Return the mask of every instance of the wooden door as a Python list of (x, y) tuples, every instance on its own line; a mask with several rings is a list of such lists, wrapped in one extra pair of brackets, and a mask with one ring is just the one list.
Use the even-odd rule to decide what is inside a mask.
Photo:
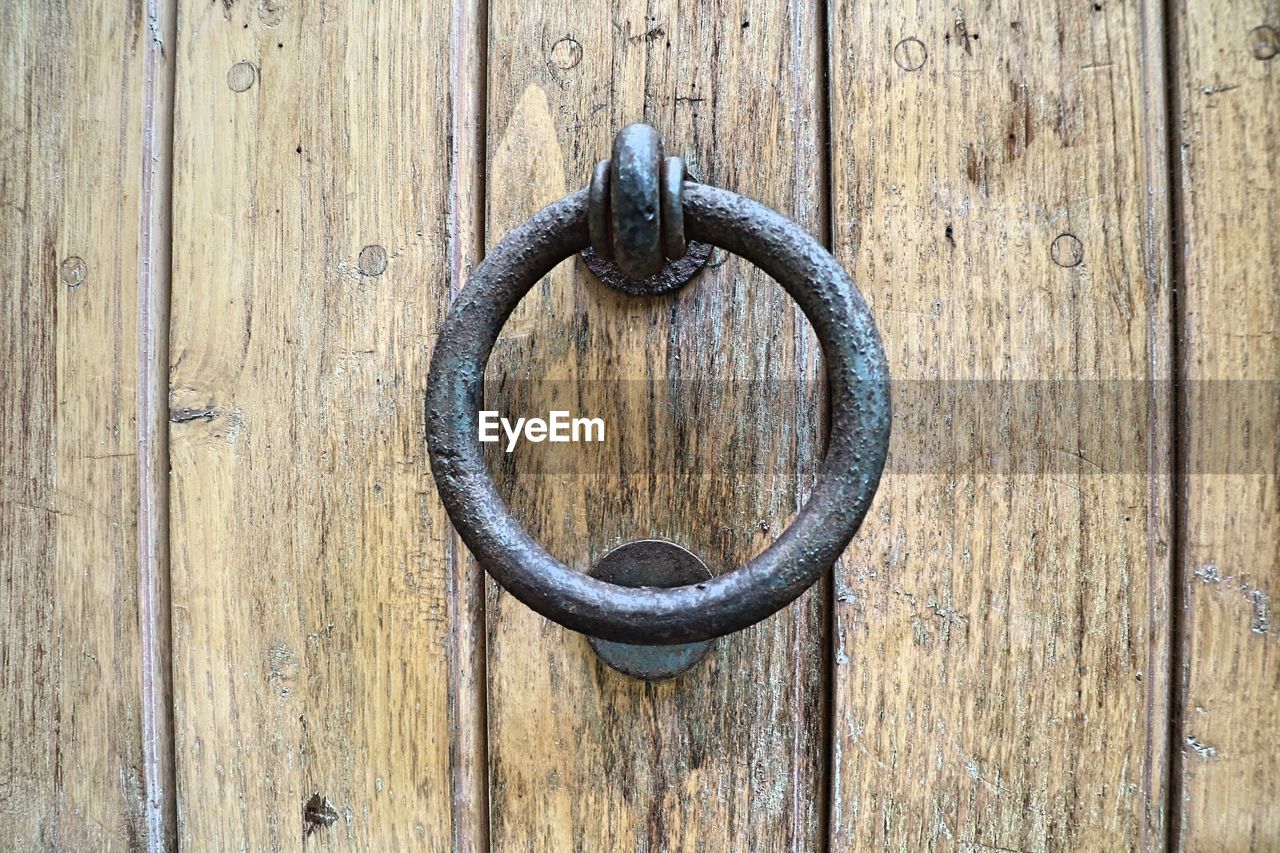
[[(1280, 637), (1271, 603), (1280, 585), (1280, 296), (1273, 274), (1280, 254), (1280, 14), (1262, 3), (826, 3), (518, 2), (82, 0), (0, 6), (3, 232), (8, 285), (0, 312), (0, 849), (994, 850), (1280, 850)], [(675, 681), (647, 685), (606, 668), (581, 637), (538, 616), (485, 577), (448, 523), (425, 458), (423, 401), (428, 361), (445, 311), (487, 249), (540, 207), (582, 187), (619, 127), (650, 122), (699, 177), (777, 208), (829, 246), (866, 295), (886, 342), (896, 404), (890, 460), (872, 512), (835, 570), (782, 613), (720, 641), (706, 662)], [(641, 300), (604, 289), (576, 259), (558, 266), (509, 319), (486, 377), (494, 401), (520, 415), (568, 398), (614, 427), (603, 446), (495, 452), (490, 469), (518, 518), (554, 554), (582, 571), (618, 543), (650, 536), (680, 542), (723, 572), (763, 550), (803, 504), (820, 463), (826, 407), (821, 351), (803, 315), (772, 280), (720, 251), (694, 284), (672, 296)]]

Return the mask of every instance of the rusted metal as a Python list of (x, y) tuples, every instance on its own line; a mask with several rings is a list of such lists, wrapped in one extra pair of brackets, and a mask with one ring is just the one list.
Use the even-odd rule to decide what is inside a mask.
[(677, 261), (685, 256), (688, 250), (688, 246), (684, 232), (683, 203), (682, 199), (685, 176), (685, 169), (683, 160), (677, 157), (669, 157), (663, 162), (660, 191), (660, 215), (663, 247), (666, 258), (672, 261)]
[(674, 157), (661, 160), (661, 144), (655, 131), (646, 125), (629, 125), (617, 135), (612, 158), (597, 162), (589, 186), (588, 226), (591, 245), (580, 254), (591, 272), (610, 288), (632, 295), (647, 296), (672, 292), (687, 283), (707, 264), (712, 248), (704, 243), (691, 246), (685, 239), (681, 198), (686, 171), (682, 159)]
[(615, 263), (601, 258), (591, 247), (583, 249), (580, 255), (591, 273), (612, 289), (635, 296), (654, 296), (672, 292), (684, 286), (705, 266), (711, 255), (712, 247), (705, 243), (689, 242), (684, 256), (677, 260), (666, 262), (657, 274), (639, 279), (634, 279), (623, 273)]
[(590, 202), (588, 209), (588, 223), (591, 248), (583, 251), (589, 251), (602, 260), (612, 264), (613, 255), (609, 197), (611, 161), (606, 159), (598, 162), (594, 170), (588, 189)]
[(426, 401), (427, 438), (433, 474), (443, 503), (467, 547), (498, 582), (528, 606), (567, 627), (604, 640), (641, 645), (675, 645), (709, 639), (747, 627), (786, 606), (832, 566), (861, 525), (878, 485), (889, 445), (890, 413), (887, 364), (874, 320), (852, 281), (832, 256), (796, 223), (756, 202), (723, 189), (686, 181), (682, 191), (687, 238), (715, 245), (750, 260), (782, 285), (808, 317), (824, 353), (830, 398), (830, 426), (826, 454), (808, 500), (789, 527), (768, 548), (744, 566), (701, 583), (666, 589), (613, 585), (575, 571), (546, 552), (512, 517), (488, 473), (477, 436), (477, 417), (486, 362), (502, 326), (521, 298), (563, 259), (589, 246), (587, 189), (547, 206), (509, 233), (485, 258), (448, 312), (433, 354)]
[[(626, 543), (605, 554), (590, 571), (590, 576), (604, 582), (631, 588), (644, 587), (668, 588), (705, 582), (712, 577), (710, 570), (695, 554), (673, 543), (662, 540), (646, 539)], [(677, 676), (697, 665), (711, 649), (712, 641), (705, 641), (676, 645), (647, 645), (627, 644), (591, 637), (589, 643), (598, 656), (613, 669), (630, 676), (649, 681), (663, 680)]]
[(633, 124), (625, 127), (616, 135), (610, 162), (608, 197), (613, 254), (611, 260), (631, 279), (640, 279), (654, 275), (662, 269), (664, 262), (660, 216), (660, 175), (663, 159), (661, 140), (653, 127), (642, 124)]

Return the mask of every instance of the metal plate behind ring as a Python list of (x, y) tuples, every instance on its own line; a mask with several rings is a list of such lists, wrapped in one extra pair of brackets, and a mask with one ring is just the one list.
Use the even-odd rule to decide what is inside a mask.
[(685, 255), (678, 260), (665, 262), (659, 273), (640, 279), (627, 277), (616, 264), (600, 257), (590, 247), (581, 251), (580, 256), (588, 268), (600, 281), (613, 289), (635, 296), (656, 296), (674, 291), (685, 285), (705, 266), (711, 255), (712, 247), (707, 243), (690, 242)]
[[(698, 557), (686, 549), (665, 540), (648, 539), (628, 542), (606, 553), (590, 571), (590, 575), (599, 580), (629, 588), (646, 587), (668, 588), (701, 583), (712, 578), (711, 572)], [(679, 645), (641, 645), (620, 643), (589, 637), (589, 643), (598, 656), (613, 669), (630, 676), (649, 681), (668, 679), (687, 671), (698, 664), (711, 649), (712, 640)]]

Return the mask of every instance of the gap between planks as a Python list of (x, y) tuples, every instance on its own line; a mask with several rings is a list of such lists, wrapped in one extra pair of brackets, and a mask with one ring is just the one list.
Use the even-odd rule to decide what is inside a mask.
[[(835, 849), (831, 816), (834, 811), (836, 756), (835, 646), (837, 635), (835, 577), (839, 561), (820, 582), (824, 610), (823, 634), (820, 638), (823, 665), (819, 733), (825, 748), (822, 778), (818, 781), (820, 842), (825, 853)], [(816, 24), (818, 40), (816, 72), (819, 76), (816, 122), (820, 150), (817, 160), (819, 180), (824, 189), (821, 193), (820, 238), (824, 247), (834, 255), (836, 232), (831, 160), (834, 147), (834, 131), (831, 116), (833, 68), (831, 50), (831, 35), (834, 0), (823, 0), (819, 5)], [(822, 449), (811, 465), (818, 466), (825, 455), (825, 447), (830, 425), (830, 409), (826, 370), (816, 370), (822, 400), (827, 401), (819, 407), (818, 442)], [(797, 315), (795, 336), (804, 361), (814, 358), (808, 322), (803, 316)], [(804, 481), (802, 466), (801, 479), (797, 486), (797, 513), (801, 509), (810, 484)], [(801, 790), (797, 781), (793, 781), (793, 793)], [(801, 375), (810, 375), (806, 368)]]
[[(446, 558), (451, 640), (449, 644), (449, 700), (453, 849), (459, 853), (489, 850), (489, 809), (484, 572), (469, 556), (459, 535), (450, 527)], [(487, 136), (487, 58), (488, 0), (451, 0), (449, 222), (450, 302), (455, 299), (484, 253), (486, 140)]]
[(147, 36), (144, 57), (140, 227), (139, 236), (137, 393), (138, 561), (138, 614), (141, 649), (142, 739), (147, 849), (154, 852), (175, 849), (177, 834), (176, 774), (172, 682), (172, 636), (169, 551), (168, 460), (168, 399), (169, 315), (172, 245), (172, 165), (175, 67), (173, 58), (164, 45), (176, 45), (176, 0), (146, 0)]
[[(1147, 390), (1152, 412), (1148, 443), (1148, 531), (1159, 530), (1159, 514), (1167, 519), (1170, 543), (1165, 576), (1149, 575), (1149, 602), (1165, 601), (1169, 625), (1163, 660), (1156, 660), (1156, 644), (1148, 643), (1148, 673), (1164, 672), (1164, 691), (1153, 690), (1147, 697), (1147, 754), (1144, 761), (1144, 783), (1148, 793), (1148, 808), (1158, 807), (1163, 814), (1150, 816), (1142, 825), (1144, 850), (1177, 849), (1178, 800), (1182, 796), (1177, 774), (1179, 753), (1174, 738), (1177, 716), (1179, 684), (1177, 665), (1181, 625), (1178, 584), (1182, 491), (1179, 480), (1180, 432), (1178, 425), (1182, 403), (1179, 379), (1181, 357), (1178, 294), (1182, 272), (1174, 252), (1179, 212), (1176, 176), (1177, 129), (1171, 124), (1174, 111), (1172, 20), (1171, 0), (1141, 5), (1140, 48), (1143, 64), (1147, 196), (1144, 227), (1146, 243), (1148, 288), (1153, 288), (1160, 273), (1168, 277), (1169, 352), (1148, 351), (1148, 368), (1152, 383), (1167, 375), (1171, 387), (1162, 395), (1155, 385)], [(1159, 480), (1166, 479), (1168, 508), (1158, 506)], [(1150, 796), (1157, 776), (1163, 779), (1163, 798)], [(1149, 564), (1156, 565), (1153, 537), (1149, 533), (1147, 545)], [(1168, 449), (1163, 457), (1154, 451), (1162, 444)]]
[(1181, 577), (1184, 555), (1182, 532), (1186, 530), (1188, 490), (1185, 475), (1183, 442), (1187, 400), (1182, 378), (1186, 354), (1182, 316), (1182, 289), (1185, 283), (1185, 268), (1179, 247), (1181, 238), (1179, 225), (1184, 214), (1181, 194), (1182, 176), (1178, 153), (1182, 150), (1183, 139), (1178, 118), (1181, 109), (1177, 63), (1178, 33), (1174, 0), (1163, 0), (1155, 6), (1160, 20), (1163, 51), (1156, 64), (1162, 68), (1159, 80), (1150, 80), (1152, 94), (1161, 98), (1165, 114), (1164, 157), (1167, 205), (1166, 266), (1170, 278), (1171, 368), (1171, 405), (1170, 432), (1171, 471), (1169, 497), (1171, 519), (1168, 594), (1170, 612), (1166, 728), (1166, 786), (1164, 850), (1182, 850), (1182, 751), (1179, 744), (1182, 725), (1185, 682), (1183, 674), (1186, 631), (1186, 605)]

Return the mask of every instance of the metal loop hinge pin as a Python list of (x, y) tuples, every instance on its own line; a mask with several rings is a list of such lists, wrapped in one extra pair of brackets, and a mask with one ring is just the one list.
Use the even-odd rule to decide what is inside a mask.
[(682, 195), (687, 173), (682, 159), (675, 157), (664, 158), (661, 140), (654, 128), (640, 123), (626, 126), (616, 135), (611, 158), (597, 163), (589, 185), (588, 227), (592, 247), (581, 253), (590, 270), (608, 286), (633, 295), (656, 295), (674, 290), (686, 283), (704, 266), (711, 252), (707, 244), (690, 244), (685, 240)]

